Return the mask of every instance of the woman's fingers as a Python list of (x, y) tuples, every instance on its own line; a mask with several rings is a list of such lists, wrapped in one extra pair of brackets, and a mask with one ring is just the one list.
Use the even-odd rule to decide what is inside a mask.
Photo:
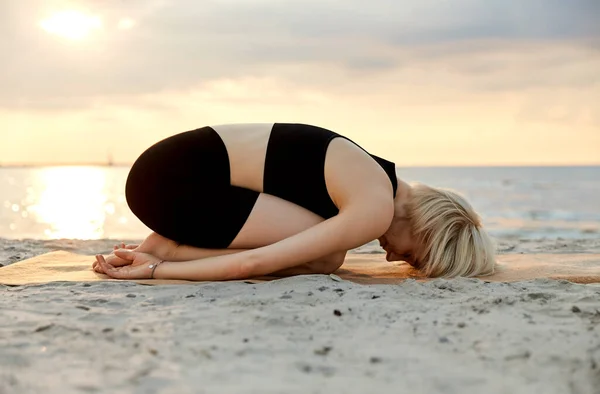
[(132, 261), (128, 259), (125, 259), (116, 255), (115, 252), (117, 251), (113, 251), (113, 253), (105, 257), (106, 262), (115, 267), (118, 267), (128, 265), (132, 263)]
[[(136, 253), (129, 249), (124, 249), (120, 248), (115, 250), (109, 255), (103, 258), (104, 262), (115, 268), (120, 267), (131, 265), (136, 257)], [(96, 262), (93, 263), (92, 267), (95, 272), (100, 273), (105, 273), (105, 272), (100, 264), (100, 261), (98, 257), (96, 257)]]
[(99, 263), (97, 256), (96, 258), (96, 262), (95, 260), (92, 266), (93, 271), (97, 273), (104, 274), (104, 272), (101, 267)]
[[(129, 278), (129, 266), (132, 261), (116, 258), (110, 255), (108, 261), (103, 255), (96, 255), (96, 260), (92, 266), (93, 270), (97, 273), (104, 274), (117, 279), (125, 278)], [(126, 262), (122, 265), (121, 261)], [(119, 265), (113, 263), (115, 262), (119, 263)]]
[(113, 246), (113, 250), (124, 249), (128, 249), (133, 250), (131, 249), (135, 249), (140, 245), (134, 244), (126, 244), (123, 242), (120, 243), (122, 244), (117, 244)]
[(112, 278), (117, 279), (143, 279), (149, 277), (149, 269), (146, 265), (140, 266), (134, 266), (130, 265), (122, 267), (117, 268), (107, 263), (102, 255), (96, 255), (100, 266), (104, 271), (105, 274)]
[(100, 266), (106, 275), (113, 278), (120, 279), (120, 271), (118, 270), (114, 267), (106, 262), (106, 261), (102, 255), (96, 255), (97, 260)]
[(127, 260), (129, 263), (135, 260), (136, 252), (134, 252), (128, 249), (119, 249), (114, 251), (115, 256), (116, 256), (124, 260)]

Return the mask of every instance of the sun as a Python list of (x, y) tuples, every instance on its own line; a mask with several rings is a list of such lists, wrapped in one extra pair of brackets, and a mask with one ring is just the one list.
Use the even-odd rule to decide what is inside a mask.
[(94, 30), (99, 30), (102, 26), (102, 20), (97, 16), (89, 15), (80, 11), (72, 10), (65, 10), (53, 14), (40, 22), (40, 26), (47, 32), (70, 40), (77, 41), (85, 39)]

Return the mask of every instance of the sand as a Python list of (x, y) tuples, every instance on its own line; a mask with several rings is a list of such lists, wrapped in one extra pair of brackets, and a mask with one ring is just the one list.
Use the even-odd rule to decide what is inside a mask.
[[(260, 283), (211, 283), (188, 285), (143, 286), (127, 282), (65, 283), (25, 286), (0, 286), (0, 393), (68, 393), (72, 392), (141, 393), (346, 393), (385, 392), (438, 393), (600, 393), (600, 287), (546, 279), (512, 283), (489, 283), (476, 279), (436, 280), (422, 284), (411, 279), (399, 285), (366, 285), (334, 281), (328, 276), (313, 275)], [(91, 254), (109, 251), (114, 241), (45, 241), (0, 239), (0, 263), (5, 265), (55, 249)], [(499, 253), (600, 253), (600, 240), (532, 240), (504, 239), (499, 242)], [(369, 245), (357, 252), (374, 253), (377, 249)]]

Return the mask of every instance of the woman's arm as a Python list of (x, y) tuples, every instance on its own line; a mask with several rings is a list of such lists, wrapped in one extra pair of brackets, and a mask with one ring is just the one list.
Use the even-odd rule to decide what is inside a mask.
[(175, 263), (166, 261), (159, 265), (154, 274), (154, 278), (193, 280), (225, 280), (242, 279), (266, 275), (315, 260), (334, 253), (348, 250), (362, 245), (378, 237), (388, 229), (393, 216), (393, 201), (389, 197), (389, 191), (384, 188), (381, 193), (370, 193), (362, 198), (358, 198), (341, 210), (338, 215), (295, 235), (268, 246), (233, 254)]

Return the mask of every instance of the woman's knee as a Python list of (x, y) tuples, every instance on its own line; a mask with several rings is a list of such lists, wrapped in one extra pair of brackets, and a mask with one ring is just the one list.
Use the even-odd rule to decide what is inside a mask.
[(345, 260), (346, 252), (337, 252), (324, 257), (318, 261), (318, 263), (315, 268), (318, 273), (326, 274), (330, 274), (334, 272), (342, 266)]

